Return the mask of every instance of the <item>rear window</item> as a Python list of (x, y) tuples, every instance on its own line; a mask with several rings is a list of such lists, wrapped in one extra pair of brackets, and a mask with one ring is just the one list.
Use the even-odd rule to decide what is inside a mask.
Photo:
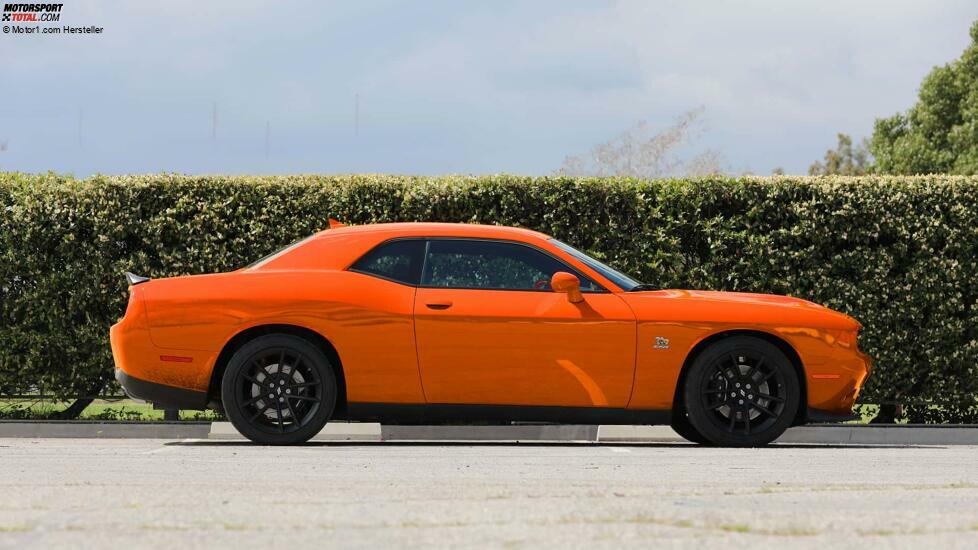
[(251, 269), (260, 267), (276, 258), (277, 258), (293, 250), (316, 236), (316, 233), (275, 251), (268, 255), (246, 266), (245, 269)]
[(351, 266), (350, 270), (410, 285), (418, 285), (420, 280), (425, 248), (425, 241), (420, 239), (401, 239), (382, 243), (373, 249)]

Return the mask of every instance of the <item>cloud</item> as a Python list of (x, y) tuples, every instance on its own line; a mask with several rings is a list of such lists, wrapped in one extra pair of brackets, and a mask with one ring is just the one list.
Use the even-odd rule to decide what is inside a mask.
[[(0, 81), (0, 138), (11, 142), (0, 158), (1, 167), (34, 171), (115, 172), (168, 170), (194, 172), (390, 171), (411, 173), (488, 172), (550, 173), (566, 155), (585, 150), (643, 119), (664, 126), (682, 111), (701, 105), (706, 108), (703, 146), (720, 150), (732, 165), (765, 172), (778, 165), (799, 173), (833, 144), (836, 131), (868, 135), (874, 119), (909, 107), (928, 69), (957, 57), (969, 41), (967, 29), (978, 13), (971, 2), (639, 2), (546, 2), (481, 4), (450, 2), (194, 2), (182, 0), (167, 3), (95, 1), (65, 7), (66, 24), (102, 24), (107, 32), (100, 37), (0, 37), (5, 69)], [(273, 126), (273, 154), (266, 160), (262, 153), (266, 121)], [(210, 142), (212, 103), (219, 109), (219, 141)], [(354, 134), (354, 94), (360, 94), (360, 133)], [(83, 108), (84, 147), (78, 146), (77, 109)]]

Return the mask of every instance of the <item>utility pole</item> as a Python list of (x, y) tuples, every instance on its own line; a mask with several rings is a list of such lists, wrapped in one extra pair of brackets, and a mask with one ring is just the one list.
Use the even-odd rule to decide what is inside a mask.
[(270, 121), (266, 121), (265, 131), (265, 135), (264, 150), (266, 160), (269, 156), (270, 150)]

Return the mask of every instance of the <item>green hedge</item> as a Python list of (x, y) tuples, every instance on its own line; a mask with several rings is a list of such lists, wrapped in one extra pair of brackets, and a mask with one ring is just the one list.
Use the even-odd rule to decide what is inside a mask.
[(849, 313), (865, 324), (861, 345), (878, 365), (862, 400), (909, 402), (908, 414), (913, 421), (978, 421), (978, 279), (978, 177), (790, 177), (643, 181), (619, 179), (529, 178), (511, 176), (430, 178), (391, 176), (197, 177), (167, 175), (104, 177), (76, 180), (65, 176), (0, 173), (0, 395), (39, 389), (59, 395), (85, 394), (98, 381), (112, 377), (107, 328), (123, 313), (126, 297), (123, 270), (159, 277), (236, 269), (280, 246), (325, 227), (328, 216), (352, 223), (423, 220), (519, 225), (551, 233), (656, 286), (791, 294)]

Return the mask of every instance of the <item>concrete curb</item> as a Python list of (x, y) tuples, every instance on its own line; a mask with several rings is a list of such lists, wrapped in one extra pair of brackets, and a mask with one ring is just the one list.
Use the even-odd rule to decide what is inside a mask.
[[(468, 426), (407, 426), (333, 422), (312, 439), (316, 441), (354, 441), (371, 442), (394, 441), (534, 441), (624, 443), (680, 443), (685, 441), (668, 426), (556, 425)], [(119, 438), (245, 440), (228, 422), (202, 422), (32, 421), (0, 420), (0, 438)], [(978, 425), (872, 425), (842, 424), (838, 425), (809, 425), (789, 429), (777, 442), (787, 444), (896, 445), (978, 445)]]
[(978, 445), (978, 425), (893, 425), (889, 426), (841, 424), (843, 425), (814, 425), (802, 426), (789, 429), (777, 442), (782, 443), (840, 444), (850, 444), (927, 445)]
[(207, 438), (211, 428), (211, 423), (190, 421), (174, 422), (71, 421), (18, 421), (2, 420), (0, 424), (0, 437), (9, 438), (119, 438), (166, 439)]
[[(362, 423), (330, 422), (320, 433), (313, 437), (313, 441), (381, 441), (381, 425), (376, 423)], [(209, 435), (203, 436), (210, 439), (225, 440), (244, 440), (245, 438), (239, 434), (230, 422), (215, 422), (211, 424)]]
[(557, 441), (578, 442), (597, 441), (599, 426), (593, 425), (522, 425), (500, 426), (407, 426), (389, 425), (381, 427), (381, 440), (386, 441)]
[[(537, 441), (620, 443), (684, 443), (687, 442), (668, 426), (588, 425), (523, 425), (501, 426), (416, 426), (382, 425), (373, 423), (332, 423), (313, 440), (404, 441)], [(913, 445), (978, 445), (978, 425), (939, 426), (935, 425), (892, 425), (888, 426), (841, 424), (811, 425), (791, 428), (775, 442), (788, 444)], [(242, 439), (229, 423), (214, 423), (211, 434), (212, 439)]]
[(680, 436), (669, 426), (643, 426), (621, 425), (603, 425), (598, 427), (598, 431), (596, 441), (608, 443), (626, 443), (641, 442), (658, 443), (687, 442)]
[[(331, 423), (313, 440), (326, 441), (459, 441), (516, 441), (588, 442), (609, 443), (683, 443), (687, 442), (668, 426), (588, 425), (528, 425), (494, 426), (419, 426), (382, 425), (374, 423)], [(933, 425), (900, 425), (890, 426), (835, 424), (831, 425), (813, 425), (791, 428), (775, 442), (784, 444), (917, 445), (978, 445), (978, 425), (937, 426)], [(212, 439), (243, 439), (229, 423), (214, 423), (211, 434)]]
[[(781, 444), (884, 445), (978, 445), (978, 426), (971, 425), (940, 426), (936, 425), (892, 425), (888, 426), (849, 424), (828, 424), (800, 426), (788, 429), (776, 442)], [(601, 442), (678, 442), (685, 441), (668, 426), (600, 426), (597, 440)]]

